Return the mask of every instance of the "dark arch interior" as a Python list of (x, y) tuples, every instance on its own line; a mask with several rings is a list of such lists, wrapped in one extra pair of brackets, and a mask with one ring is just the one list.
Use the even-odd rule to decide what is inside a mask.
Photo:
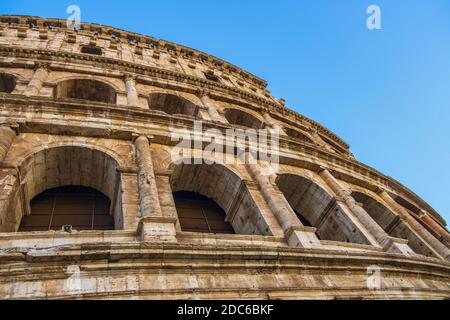
[(223, 209), (212, 200), (196, 192), (179, 191), (173, 193), (179, 220), (182, 231), (207, 233), (230, 234), (235, 234), (234, 230), (230, 223), (226, 222), (225, 219), (226, 215)]
[[(312, 223), (306, 218), (296, 210), (293, 207), (293, 210), (297, 217), (299, 219), (303, 226), (309, 227), (313, 227)], [(319, 234), (316, 231), (316, 235), (319, 240), (321, 239)]]
[(360, 192), (352, 192), (352, 196), (365, 210), (377, 223), (381, 227), (387, 232), (389, 233), (396, 218), (396, 215), (380, 203), (368, 196)]
[(284, 129), (287, 135), (292, 138), (300, 140), (305, 142), (312, 143), (314, 142), (305, 134), (298, 130), (286, 127)]
[(316, 232), (321, 239), (345, 242), (350, 242), (364, 244), (369, 244), (367, 239), (347, 216), (343, 210), (330, 194), (329, 194), (317, 184), (301, 176), (289, 174), (283, 174), (278, 177), (276, 182), (280, 190), (284, 195), (292, 208), (304, 225), (318, 228)]
[(263, 128), (264, 126), (263, 122), (258, 119), (252, 115), (246, 112), (240, 111), (242, 110), (232, 109), (226, 109), (224, 115), (227, 120), (230, 124), (237, 125), (241, 126), (258, 130)]
[(4, 73), (0, 73), (0, 92), (11, 93), (15, 88), (16, 84), (16, 80), (14, 76), (7, 74)]
[(358, 192), (352, 192), (352, 196), (375, 221), (379, 225), (382, 227), (385, 232), (391, 236), (408, 240), (408, 244), (414, 252), (427, 256), (433, 256), (433, 253), (427, 248), (419, 237), (404, 223), (394, 213), (379, 202), (365, 194)]
[(31, 202), (31, 214), (23, 217), (18, 232), (36, 231), (61, 230), (62, 226), (67, 225), (71, 225), (74, 230), (114, 230), (114, 220), (110, 213), (110, 201), (106, 196), (92, 188), (77, 186), (67, 186), (47, 190), (35, 197)]
[(116, 102), (116, 93), (114, 89), (110, 86), (102, 82), (95, 80), (77, 79), (72, 80), (67, 80), (62, 82), (58, 84), (55, 94), (56, 98), (66, 98), (86, 100), (106, 103), (115, 104)]
[[(255, 197), (238, 174), (229, 168), (223, 165), (215, 163), (211, 165), (205, 163), (199, 164), (194, 164), (198, 159), (190, 158), (192, 159), (185, 159), (179, 164), (175, 164), (171, 165), (170, 169), (172, 173), (170, 177), (171, 190), (174, 192), (183, 191), (188, 191), (200, 194), (214, 201), (224, 212), (235, 233), (249, 235), (265, 235), (272, 236), (272, 233), (261, 212), (255, 201)], [(222, 217), (222, 222), (226, 217)]]
[(197, 117), (198, 115), (198, 106), (186, 99), (175, 95), (159, 93), (150, 94), (148, 99), (150, 108), (151, 109), (162, 111), (168, 114), (173, 115), (179, 114), (192, 116)]

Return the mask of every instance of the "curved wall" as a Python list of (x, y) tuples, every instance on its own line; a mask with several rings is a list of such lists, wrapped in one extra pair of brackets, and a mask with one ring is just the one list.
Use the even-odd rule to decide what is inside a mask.
[[(64, 20), (17, 16), (0, 16), (0, 298), (187, 298), (312, 298), (361, 297), (438, 298), (450, 297), (450, 237), (443, 220), (429, 205), (400, 183), (357, 161), (346, 143), (323, 126), (285, 107), (283, 100), (278, 101), (268, 93), (265, 81), (231, 64), (193, 49), (153, 38), (94, 24), (82, 24), (81, 31), (66, 30)], [(30, 213), (30, 203), (35, 195), (48, 189), (68, 185), (91, 187), (104, 193), (111, 201), (111, 214), (116, 222), (114, 231), (51, 231), (17, 232), (22, 218)], [(179, 164), (172, 158), (178, 142), (172, 137), (189, 133), (201, 119), (204, 132), (224, 133), (231, 129), (265, 130), (272, 134), (279, 132), (279, 169), (267, 175), (263, 163), (226, 162), (221, 150), (206, 156), (195, 144), (199, 138), (193, 135), (193, 145), (187, 145), (189, 163)], [(177, 191), (196, 192), (213, 200), (225, 213), (236, 234), (208, 234), (182, 231), (172, 193)], [(382, 273), (376, 289), (367, 284), (374, 267)], [(242, 149), (251, 148), (255, 142), (248, 138)], [(299, 214), (310, 222), (311, 226), (303, 226)]]

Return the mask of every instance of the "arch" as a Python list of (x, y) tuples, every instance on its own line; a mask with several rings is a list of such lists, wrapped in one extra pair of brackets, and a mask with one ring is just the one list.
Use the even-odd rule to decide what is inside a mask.
[(398, 215), (393, 212), (380, 202), (365, 193), (357, 191), (353, 191), (351, 195), (375, 221), (382, 227), (385, 232), (391, 236), (408, 240), (408, 244), (414, 252), (427, 256), (433, 256), (432, 251), (428, 249), (426, 244), (421, 239), (413, 230), (400, 219)]
[(55, 92), (55, 98), (64, 98), (84, 100), (114, 104), (116, 103), (116, 90), (110, 85), (102, 81), (90, 79), (69, 79), (67, 80), (60, 81), (57, 85)]
[(32, 146), (27, 145), (27, 148), (20, 153), (16, 153), (12, 154), (11, 162), (15, 165), (20, 168), (25, 163), (34, 157), (38, 153), (50, 149), (69, 146), (96, 150), (107, 155), (117, 163), (119, 168), (128, 167), (128, 161), (122, 156), (113, 150), (114, 149), (107, 148), (102, 145), (85, 141), (76, 141), (72, 140), (58, 141), (42, 141), (42, 139), (38, 145)]
[(0, 92), (8, 93), (12, 93), (13, 92), (15, 88), (17, 83), (17, 79), (14, 75), (6, 73), (0, 73)]
[(284, 174), (279, 174), (276, 180), (276, 184), (287, 200), (294, 211), (313, 226), (317, 228), (316, 232), (321, 239), (362, 244), (370, 244), (367, 238), (362, 234), (354, 223), (350, 220), (345, 212), (332, 196), (323, 188), (311, 180), (299, 175), (286, 173)]
[(299, 140), (310, 143), (312, 144), (313, 142), (308, 136), (299, 130), (288, 127), (283, 127), (284, 130), (289, 137)]
[(197, 164), (191, 159), (185, 159), (185, 161), (179, 164), (171, 164), (171, 174), (170, 181), (172, 192), (184, 191), (197, 193), (214, 201), (225, 213), (226, 217), (226, 221), (230, 222), (235, 232), (239, 234), (245, 234), (272, 235), (271, 231), (262, 214), (252, 194), (245, 181), (235, 171), (224, 165), (215, 163), (211, 165), (203, 163)]
[(125, 84), (122, 79), (118, 79), (110, 77), (101, 76), (85, 74), (66, 74), (68, 75), (63, 75), (55, 77), (53, 81), (57, 84), (65, 81), (72, 80), (85, 80), (98, 81), (103, 83), (113, 88), (117, 93), (121, 92), (125, 92)]
[(263, 129), (265, 125), (264, 122), (257, 117), (250, 113), (239, 109), (232, 108), (224, 109), (224, 115), (227, 120), (230, 124), (235, 125), (241, 126), (257, 130)]
[(195, 117), (199, 117), (199, 106), (187, 99), (183, 97), (174, 94), (155, 92), (148, 95), (148, 102), (150, 109), (158, 110), (166, 113), (170, 115), (174, 115), (179, 114), (191, 116)]
[(44, 192), (52, 189), (72, 186), (85, 187), (90, 188), (99, 192), (108, 198), (111, 203), (110, 215), (114, 216), (114, 220), (118, 229), (123, 219), (121, 201), (119, 165), (117, 161), (109, 155), (99, 150), (81, 146), (67, 145), (57, 146), (44, 148), (30, 155), (20, 164), (19, 169), (22, 180), (22, 198), (24, 211), (23, 215), (29, 214), (30, 203), (35, 197)]

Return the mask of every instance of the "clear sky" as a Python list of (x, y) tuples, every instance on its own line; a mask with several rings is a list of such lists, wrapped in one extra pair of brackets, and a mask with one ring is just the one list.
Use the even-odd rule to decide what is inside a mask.
[[(61, 0), (57, 1), (31, 0), (0, 0), (0, 14), (21, 14), (65, 18), (67, 5), (75, 4), (81, 7), (82, 21), (108, 25), (168, 40), (201, 50), (237, 65), (268, 81), (271, 92), (278, 98), (285, 98), (289, 107), (317, 121), (332, 130), (349, 143), (357, 159), (400, 181), (427, 201), (450, 223), (450, 124), (450, 0), (254, 0), (107, 1)], [(382, 30), (368, 30), (366, 9), (371, 3), (381, 7)]]

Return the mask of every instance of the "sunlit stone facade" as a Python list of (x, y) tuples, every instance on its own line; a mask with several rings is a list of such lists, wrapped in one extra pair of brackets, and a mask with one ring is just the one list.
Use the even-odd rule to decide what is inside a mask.
[[(21, 16), (0, 16), (0, 299), (64, 298), (87, 299), (176, 299), (180, 298), (247, 299), (420, 298), (450, 298), (450, 237), (443, 220), (429, 205), (400, 183), (357, 161), (346, 143), (323, 126), (287, 108), (283, 100), (276, 100), (267, 89), (265, 81), (225, 61), (184, 46), (101, 25), (83, 23), (80, 31), (67, 30), (65, 21)], [(170, 137), (173, 132), (191, 130), (200, 119), (204, 130), (215, 129), (248, 128), (279, 132), (279, 167), (276, 173), (263, 175), (261, 163), (175, 163), (171, 154), (177, 143)], [(192, 159), (200, 156), (197, 149), (192, 151)]]

